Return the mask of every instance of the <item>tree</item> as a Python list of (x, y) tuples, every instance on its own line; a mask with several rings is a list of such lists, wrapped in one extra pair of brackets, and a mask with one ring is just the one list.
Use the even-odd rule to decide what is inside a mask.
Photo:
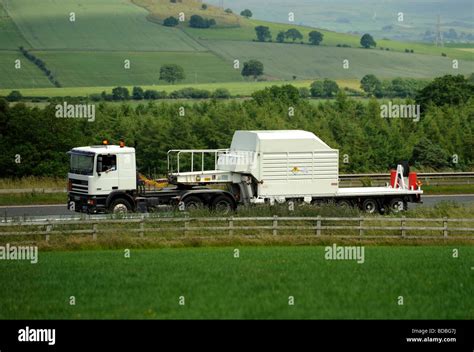
[(376, 76), (372, 74), (368, 74), (363, 77), (360, 83), (361, 83), (361, 87), (369, 96), (371, 95), (375, 95), (376, 90), (381, 88), (381, 82)]
[(293, 42), (298, 39), (303, 39), (303, 37), (299, 30), (298, 30), (294, 28), (290, 28), (292, 29), (288, 29), (285, 34), (286, 38), (288, 38), (293, 40)]
[(285, 40), (285, 33), (284, 31), (280, 31), (277, 36), (276, 39), (279, 43), (283, 43)]
[(445, 168), (449, 166), (449, 161), (450, 154), (438, 144), (434, 143), (429, 139), (424, 136), (414, 147), (412, 156), (411, 163), (417, 165), (421, 165), (425, 167), (430, 167), (436, 169), (440, 169)]
[(468, 79), (468, 81), (472, 84), (474, 84), (474, 73), (471, 73)]
[(252, 10), (246, 9), (242, 11), (241, 11), (240, 15), (244, 17), (249, 18), (253, 16), (252, 12), (250, 11)]
[(178, 25), (179, 23), (178, 19), (172, 16), (170, 16), (163, 21), (163, 25), (169, 27), (173, 27)]
[(311, 84), (310, 93), (311, 91), (311, 96), (316, 97), (325, 97), (329, 98), (335, 96), (339, 91), (339, 87), (336, 82), (328, 79), (323, 80), (325, 81), (316, 81)]
[(336, 82), (328, 79), (325, 79), (323, 83), (324, 96), (327, 97), (332, 97), (338, 93), (339, 91), (339, 87)]
[(323, 82), (321, 81), (315, 81), (311, 84), (310, 88), (310, 92), (312, 97), (323, 97), (324, 95), (324, 89)]
[(262, 106), (265, 105), (274, 105), (279, 104), (285, 106), (293, 106), (297, 105), (300, 99), (300, 93), (298, 89), (292, 85), (288, 85), (267, 87), (263, 90), (257, 91), (252, 94), (252, 97), (257, 104)]
[(202, 17), (198, 15), (192, 15), (189, 22), (190, 27), (195, 28), (208, 28), (216, 24), (216, 21), (213, 19), (205, 19)]
[(6, 96), (7, 101), (12, 102), (17, 102), (21, 100), (22, 99), (22, 95), (19, 91), (15, 90), (11, 91), (7, 97)]
[(228, 8), (227, 8), (223, 11), (228, 14), (232, 14), (233, 13), (232, 9)]
[(311, 94), (309, 89), (305, 87), (301, 87), (299, 90), (300, 97), (303, 98), (308, 98), (312, 95)]
[(450, 105), (459, 105), (468, 101), (470, 97), (474, 95), (474, 85), (469, 83), (464, 76), (460, 75), (452, 76), (454, 75), (447, 75), (436, 78), (418, 93), (416, 99), (417, 104), (420, 104), (423, 111), (430, 103), (437, 106)]
[(249, 61), (244, 63), (244, 65), (242, 71), (242, 76), (246, 77), (251, 76), (253, 76), (255, 80), (258, 76), (259, 76), (263, 74), (264, 70), (264, 64), (257, 60), (251, 60)]
[(112, 99), (116, 101), (123, 100), (128, 100), (130, 96), (129, 94), (129, 90), (127, 88), (123, 87), (114, 87), (112, 91)]
[(309, 34), (309, 42), (313, 45), (318, 45), (322, 42), (324, 35), (321, 33), (317, 31), (311, 31)]
[(376, 47), (376, 43), (372, 36), (369, 34), (365, 34), (361, 37), (360, 44), (365, 48)]
[(160, 71), (160, 75), (159, 79), (173, 84), (178, 81), (185, 79), (185, 75), (184, 70), (181, 66), (174, 64), (169, 64), (161, 66)]
[(224, 88), (218, 88), (213, 92), (212, 97), (216, 99), (227, 99), (231, 97), (231, 95), (228, 89)]
[(265, 26), (256, 26), (255, 29), (258, 41), (263, 42), (267, 41), (265, 40), (269, 40), (272, 38), (271, 33), (269, 27)]
[(144, 97), (144, 92), (142, 88), (137, 86), (134, 86), (132, 92), (132, 99), (137, 100), (142, 100)]
[(208, 8), (208, 5), (206, 4), (202, 4), (201, 7), (204, 11), (205, 10)]

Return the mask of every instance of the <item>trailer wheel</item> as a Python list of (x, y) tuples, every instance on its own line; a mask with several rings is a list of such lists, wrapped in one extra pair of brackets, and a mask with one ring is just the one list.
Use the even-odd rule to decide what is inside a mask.
[(337, 206), (343, 209), (347, 209), (352, 207), (353, 206), (352, 202), (348, 200), (342, 199), (343, 200), (338, 200), (336, 203)]
[(199, 209), (203, 207), (203, 203), (201, 199), (199, 197), (193, 196), (188, 196), (190, 197), (186, 197), (183, 202), (186, 210), (195, 210)]
[(110, 212), (116, 214), (125, 214), (131, 211), (132, 207), (130, 203), (125, 199), (121, 198), (118, 198), (113, 201), (112, 202), (109, 207)]
[(211, 209), (215, 211), (223, 214), (227, 214), (234, 210), (234, 206), (230, 198), (222, 195), (217, 197), (212, 201)]
[(370, 199), (365, 199), (362, 204), (362, 210), (369, 214), (372, 214), (378, 211), (378, 204), (376, 200), (374, 199), (372, 199), (368, 198)]
[(394, 198), (390, 200), (389, 205), (389, 210), (394, 213), (398, 213), (402, 211), (406, 210), (406, 204), (403, 199), (399, 198)]

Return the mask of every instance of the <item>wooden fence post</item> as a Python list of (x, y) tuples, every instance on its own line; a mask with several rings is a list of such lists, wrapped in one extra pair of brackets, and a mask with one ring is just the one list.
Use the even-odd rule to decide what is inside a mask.
[(188, 231), (187, 229), (189, 226), (189, 219), (187, 215), (186, 216), (186, 221), (184, 223), (184, 236), (186, 237), (188, 235)]
[(448, 237), (448, 219), (445, 217), (444, 216), (443, 223), (443, 235), (444, 237)]
[(97, 240), (97, 228), (98, 224), (97, 223), (93, 223), (93, 240)]
[[(48, 223), (46, 227), (46, 232), (49, 233), (51, 231), (52, 227), (52, 225), (51, 225), (49, 220), (48, 219)], [(48, 234), (46, 234), (45, 238), (46, 242), (48, 242), (50, 238), (50, 235)]]
[(316, 235), (319, 236), (321, 235), (321, 216), (319, 215), (316, 217), (318, 218), (317, 223), (317, 228)]
[(279, 216), (275, 215), (273, 217), (272, 229), (273, 227), (273, 235), (276, 236), (278, 232), (278, 217)]
[(144, 222), (145, 220), (143, 215), (142, 214), (139, 224), (139, 235), (142, 239), (144, 236)]
[(233, 217), (231, 216), (229, 219), (229, 234), (231, 237), (234, 233), (233, 227), (234, 225)]
[(364, 232), (363, 227), (362, 229), (364, 221), (364, 220), (361, 216), (361, 218), (359, 218), (359, 236), (363, 236)]
[(405, 216), (402, 216), (401, 223), (401, 236), (404, 237), (406, 236), (405, 224), (406, 224), (405, 220)]

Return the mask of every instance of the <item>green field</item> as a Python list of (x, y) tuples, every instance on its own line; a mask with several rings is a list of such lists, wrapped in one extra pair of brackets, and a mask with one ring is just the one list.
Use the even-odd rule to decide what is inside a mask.
[[(254, 26), (267, 24), (275, 37), (278, 31), (294, 27), (299, 29), (307, 40), (307, 34), (314, 28), (244, 19), (238, 16), (222, 14), (220, 10), (212, 7), (206, 12), (200, 9), (197, 0), (177, 5), (176, 9), (186, 6), (188, 17), (192, 12), (217, 19), (218, 27), (210, 29), (195, 29), (182, 25), (171, 29), (153, 21), (175, 10), (166, 0), (136, 0), (141, 4), (145, 4), (152, 12), (129, 1), (115, 0), (67, 0), (59, 2), (47, 0), (40, 3), (33, 0), (0, 0), (0, 88), (10, 89), (27, 88), (46, 88), (52, 86), (43, 73), (22, 57), (16, 48), (23, 45), (44, 61), (63, 87), (111, 87), (121, 85), (147, 85), (160, 84), (158, 74), (161, 64), (176, 63), (183, 66), (187, 77), (184, 83), (242, 82), (242, 76), (232, 67), (234, 59), (239, 59), (242, 63), (250, 58), (263, 61), (267, 79), (274, 80), (300, 79), (309, 80), (318, 78), (357, 79), (370, 72), (382, 78), (405, 77), (431, 78), (447, 73), (470, 74), (474, 69), (474, 54), (461, 48), (440, 48), (425, 44), (378, 40), (378, 47), (389, 47), (391, 51), (375, 49), (365, 50), (359, 48), (359, 36), (339, 33), (323, 30), (324, 40), (321, 47), (297, 44), (259, 43), (251, 41), (255, 39)], [(18, 58), (22, 59), (23, 69), (14, 70), (13, 61)], [(461, 59), (458, 71), (451, 68), (453, 58)], [(125, 59), (131, 59), (131, 69), (126, 71), (123, 67)], [(344, 59), (350, 60), (350, 69), (346, 70), (341, 67)], [(73, 11), (77, 20), (71, 23), (68, 16)], [(337, 44), (348, 44), (353, 48), (336, 48)], [(415, 54), (407, 54), (403, 52), (406, 48), (415, 50)], [(65, 95), (52, 90), (49, 95)], [(441, 53), (446, 53), (448, 57), (441, 57)]]
[[(337, 79), (361, 79), (364, 75), (372, 73), (381, 78), (407, 77), (416, 78), (425, 78), (447, 74), (467, 74), (474, 71), (474, 62), (468, 61), (460, 61), (458, 70), (453, 70), (451, 59), (419, 54), (395, 53), (378, 50), (368, 50), (359, 48), (318, 47), (308, 45), (294, 44), (262, 43), (239, 41), (212, 41), (212, 51), (229, 60), (237, 58), (243, 61), (254, 59), (260, 60), (265, 65), (265, 74), (277, 79), (291, 79), (294, 74), (300, 79), (330, 78)], [(343, 63), (345, 59), (349, 59), (349, 69), (343, 69)]]
[[(305, 42), (308, 42), (308, 32), (315, 30), (315, 28), (295, 25), (268, 22), (252, 19), (247, 20), (243, 19), (239, 28), (212, 28), (208, 30), (203, 30), (186, 27), (182, 29), (197, 39), (202, 41), (203, 45), (206, 45), (206, 41), (219, 40), (252, 41), (256, 38), (254, 27), (261, 25), (269, 27), (274, 41), (279, 31), (285, 31), (291, 28), (296, 28), (302, 33)], [(412, 42), (404, 42), (375, 38), (377, 43), (377, 50), (381, 47), (388, 48), (392, 51), (404, 52), (407, 49), (413, 49), (415, 53), (439, 56), (445, 52), (449, 57), (474, 61), (474, 54), (463, 51), (455, 47), (437, 47), (431, 44)], [(335, 46), (339, 44), (344, 44), (349, 45), (353, 48), (360, 48), (360, 35), (355, 35), (344, 33), (340, 33), (322, 29), (316, 29), (324, 35), (322, 46)]]
[[(106, 51), (118, 50), (137, 51), (194, 51), (203, 49), (198, 43), (179, 30), (154, 24), (146, 19), (147, 11), (127, 1), (119, 0), (63, 0), (59, 1), (51, 0), (44, 0), (40, 2), (33, 0), (0, 0), (15, 23), (21, 36), (28, 42), (30, 47), (34, 49), (63, 50), (83, 50)], [(11, 33), (0, 32), (0, 43), (8, 42)], [(72, 11), (76, 14), (76, 22), (70, 22), (68, 16)]]
[[(7, 87), (14, 89), (25, 87), (53, 87), (53, 86), (48, 79), (34, 64), (23, 58), (19, 52), (13, 51), (0, 51), (0, 88)], [(21, 69), (15, 69), (15, 60), (21, 59)]]
[[(166, 83), (159, 80), (160, 65), (174, 63), (181, 65), (185, 70), (187, 78), (181, 82), (185, 84), (221, 82), (242, 80), (240, 73), (232, 68), (232, 61), (226, 62), (222, 59), (207, 52), (75, 52), (59, 52), (49, 51), (45, 52), (39, 51), (34, 54), (43, 59), (50, 66), (55, 68), (56, 76), (63, 86), (70, 87), (79, 87), (92, 85), (104, 86), (112, 82), (116, 85), (156, 85)], [(124, 63), (126, 59), (130, 60), (130, 69), (124, 69)]]
[[(130, 258), (124, 258), (124, 250), (60, 252), (39, 252), (39, 263), (0, 261), (0, 319), (75, 319), (114, 318), (177, 319), (200, 318), (355, 319), (474, 319), (474, 307), (472, 271), (474, 252), (473, 246), (458, 246), (459, 258), (452, 258), (453, 246), (427, 247), (365, 247), (365, 263), (359, 265), (354, 261), (332, 261), (324, 259), (324, 246), (287, 247), (239, 247), (240, 258), (234, 258), (234, 248), (132, 249)], [(68, 305), (71, 296), (75, 296), (76, 306)], [(185, 305), (178, 305), (180, 296), (184, 296)], [(294, 305), (289, 305), (289, 296), (294, 296)], [(399, 296), (403, 296), (404, 304), (398, 305)]]

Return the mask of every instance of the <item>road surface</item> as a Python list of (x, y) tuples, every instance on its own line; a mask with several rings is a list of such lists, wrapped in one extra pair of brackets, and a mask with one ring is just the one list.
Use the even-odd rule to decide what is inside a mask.
[[(27, 217), (38, 216), (50, 216), (73, 215), (74, 213), (67, 210), (65, 203), (64, 205), (40, 205), (18, 206), (0, 206), (0, 217), (14, 217), (23, 216)], [(423, 204), (409, 204), (410, 207), (417, 206), (430, 207), (442, 201), (451, 201), (465, 204), (468, 203), (474, 203), (474, 194), (470, 195), (449, 195), (423, 196)]]

